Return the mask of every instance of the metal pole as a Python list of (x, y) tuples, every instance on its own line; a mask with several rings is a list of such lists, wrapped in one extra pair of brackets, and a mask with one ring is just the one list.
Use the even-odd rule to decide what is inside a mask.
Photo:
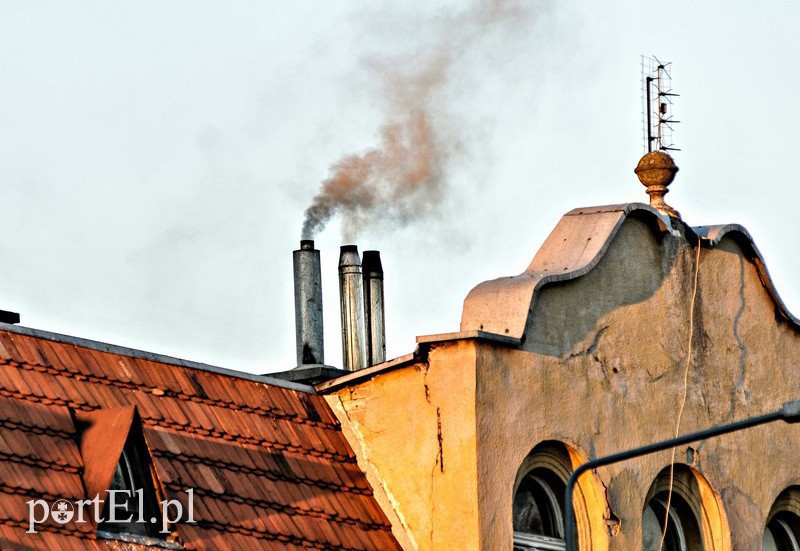
[(579, 466), (572, 474), (568, 480), (565, 491), (565, 499), (564, 503), (565, 515), (566, 551), (578, 551), (575, 540), (574, 528), (575, 520), (573, 501), (574, 487), (579, 477), (588, 470), (669, 449), (681, 445), (733, 432), (778, 420), (782, 420), (788, 423), (795, 423), (800, 421), (800, 399), (785, 403), (778, 411), (689, 434), (668, 440), (629, 450), (592, 460)]
[(648, 76), (646, 79), (646, 91), (647, 113), (647, 136), (648, 140), (647, 142), (648, 152), (652, 152), (652, 145), (653, 139), (652, 134), (651, 111), (651, 85), (653, 78)]

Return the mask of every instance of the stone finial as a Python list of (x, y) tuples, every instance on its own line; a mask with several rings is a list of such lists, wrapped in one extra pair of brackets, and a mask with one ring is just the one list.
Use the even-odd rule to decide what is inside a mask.
[(679, 218), (681, 214), (664, 202), (664, 197), (668, 191), (668, 187), (673, 180), (676, 172), (679, 170), (670, 156), (662, 151), (654, 151), (646, 154), (642, 157), (634, 171), (642, 184), (647, 188), (646, 192), (650, 197), (650, 205), (659, 211), (671, 217)]

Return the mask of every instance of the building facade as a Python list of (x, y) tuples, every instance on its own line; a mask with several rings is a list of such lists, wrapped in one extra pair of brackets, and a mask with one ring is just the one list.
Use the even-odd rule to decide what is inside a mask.
[[(0, 549), (166, 549), (558, 550), (565, 549), (565, 487), (571, 472), (588, 460), (722, 424), (775, 411), (800, 396), (794, 361), (800, 354), (800, 323), (782, 304), (751, 236), (739, 225), (689, 227), (662, 199), (676, 169), (663, 153), (644, 157), (639, 175), (651, 196), (651, 205), (635, 203), (572, 210), (563, 217), (522, 274), (481, 283), (466, 296), (459, 332), (418, 337), (414, 353), (349, 373), (320, 364), (317, 349), (298, 345), (298, 358), (309, 358), (310, 365), (273, 377), (252, 375), (3, 323), (0, 334)], [(800, 454), (800, 426), (772, 423), (596, 469), (580, 477), (574, 496), (578, 547), (584, 551), (663, 550), (676, 551), (800, 551), (800, 471), (792, 459)], [(136, 520), (110, 521), (108, 508), (91, 498), (118, 492), (131, 497), (122, 506)], [(310, 241), (303, 251), (316, 254)]]
[[(522, 275), (478, 284), (465, 300), (460, 332), (419, 338), (415, 354), (318, 385), (354, 442), (360, 443), (356, 452), (384, 507), (394, 508), (414, 546), (420, 549), (564, 549), (564, 486), (573, 469), (588, 460), (776, 410), (800, 395), (795, 365), (800, 349), (798, 322), (782, 304), (750, 235), (739, 225), (690, 228), (679, 217), (644, 204), (627, 204), (574, 210), (563, 217)], [(580, 550), (795, 550), (800, 539), (800, 471), (792, 459), (800, 452), (800, 426), (773, 423), (598, 469), (581, 477), (574, 497)]]

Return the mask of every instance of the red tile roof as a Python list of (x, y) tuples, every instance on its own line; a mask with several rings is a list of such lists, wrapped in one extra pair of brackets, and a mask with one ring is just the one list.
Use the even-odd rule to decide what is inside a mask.
[(373, 498), (371, 489), (328, 404), (309, 387), (226, 370), (24, 328), (5, 326), (0, 330), (0, 549), (145, 549), (146, 545), (98, 538), (91, 522), (58, 524), (51, 519), (37, 526), (38, 534), (28, 534), (28, 501), (34, 499), (75, 501), (87, 498), (87, 486), (97, 486), (97, 481), (83, 478), (93, 470), (84, 463), (98, 460), (96, 440), (82, 458), (76, 419), (93, 418), (91, 412), (134, 406), (163, 492), (187, 506), (187, 489), (194, 489), (194, 524), (180, 523), (174, 528), (186, 549), (240, 550), (257, 549), (399, 549), (387, 519)]

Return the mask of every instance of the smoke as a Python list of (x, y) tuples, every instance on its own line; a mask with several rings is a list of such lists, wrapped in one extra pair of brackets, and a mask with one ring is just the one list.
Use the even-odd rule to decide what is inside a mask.
[(382, 80), (384, 97), (387, 106), (385, 120), (379, 131), (379, 144), (361, 153), (351, 154), (331, 164), (329, 177), (323, 181), (320, 189), (305, 212), (302, 239), (313, 239), (335, 215), (341, 216), (344, 241), (351, 241), (361, 231), (376, 223), (402, 226), (433, 211), (447, 192), (445, 168), (447, 156), (459, 142), (447, 130), (448, 115), (442, 101), (447, 89), (454, 65), (489, 32), (504, 26), (518, 26), (527, 12), (518, 3), (496, 0), (480, 2), (462, 14), (437, 18), (434, 27), (434, 44), (412, 52), (403, 59), (374, 59), (371, 65)]
[(303, 228), (303, 239), (313, 238), (336, 213), (342, 215), (348, 232), (367, 225), (373, 216), (379, 216), (382, 222), (404, 223), (428, 210), (441, 191), (441, 150), (434, 142), (429, 110), (418, 108), (384, 123), (381, 129), (381, 146), (362, 153), (347, 156), (330, 166), (332, 175), (324, 181), (311, 206), (306, 210)]

